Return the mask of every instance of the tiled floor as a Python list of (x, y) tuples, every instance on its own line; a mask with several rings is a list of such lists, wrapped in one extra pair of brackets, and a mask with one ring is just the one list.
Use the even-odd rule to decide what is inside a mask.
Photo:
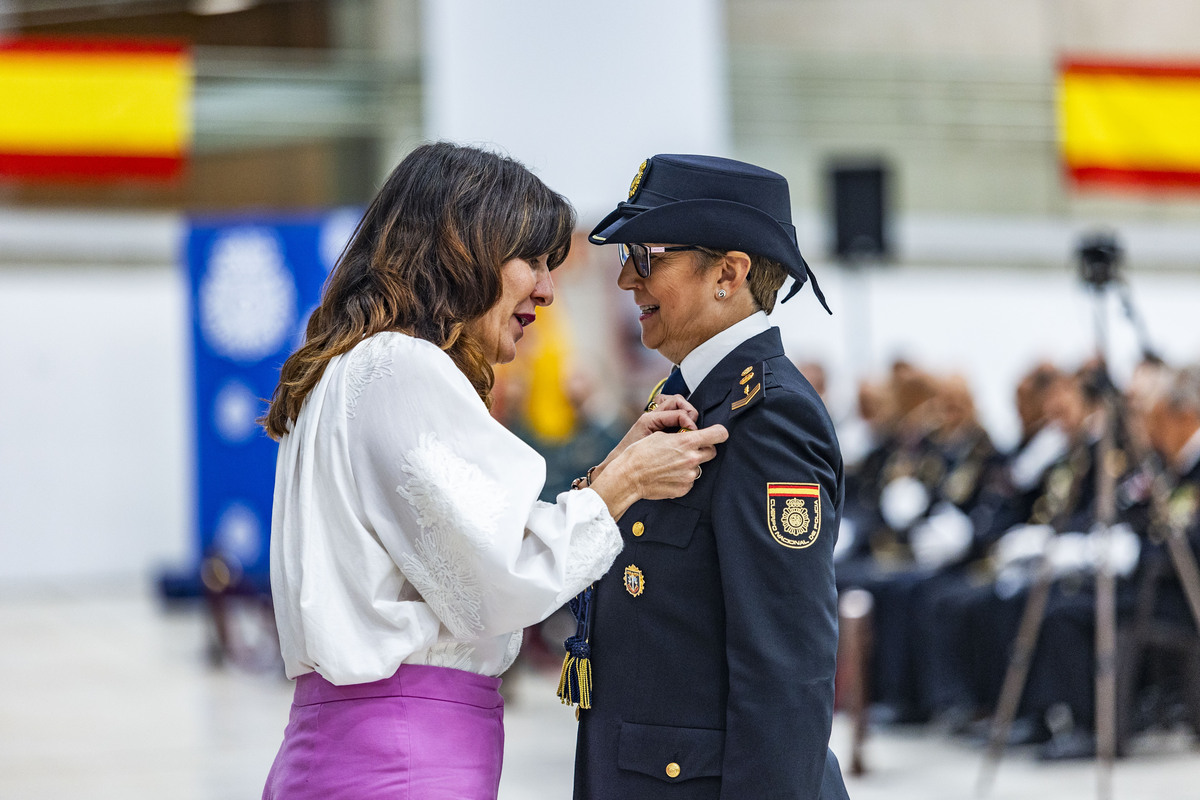
[[(292, 685), (276, 674), (206, 666), (207, 621), (199, 609), (164, 610), (142, 586), (109, 587), (0, 592), (0, 800), (116, 799), (233, 800), (257, 798), (286, 720)], [(523, 672), (508, 681), (507, 751), (501, 800), (569, 798), (574, 739), (574, 715), (553, 697), (555, 676)], [(955, 800), (972, 797), (981, 752), (966, 744), (924, 730), (874, 731), (866, 752), (872, 772), (848, 783), (853, 800)], [(1142, 737), (1134, 756), (1117, 763), (1113, 796), (1122, 800), (1200, 797), (1200, 751), (1188, 736)], [(1091, 762), (1048, 765), (1016, 750), (1002, 764), (990, 797), (1071, 800), (1097, 797), (1096, 772)], [(840, 718), (835, 724), (833, 746), (840, 754), (848, 743), (849, 729)]]

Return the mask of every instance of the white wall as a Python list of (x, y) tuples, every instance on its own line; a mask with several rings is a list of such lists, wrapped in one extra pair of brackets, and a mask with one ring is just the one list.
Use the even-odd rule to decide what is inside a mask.
[(611, 0), (603, 4), (562, 2), (558, 0), (424, 0), (422, 5), (424, 122), (427, 137), (496, 146), (532, 168), (548, 185), (570, 198), (584, 221), (608, 212), (624, 194), (641, 161), (659, 152), (694, 152), (729, 156), (724, 16), (721, 0)]
[[(190, 555), (190, 389), (185, 276), (173, 262), (169, 244), (179, 223), (158, 217), (126, 228), (113, 217), (62, 215), (18, 218), (8, 212), (0, 222), (0, 424), (0, 589), (36, 582), (102, 577), (145, 580), (163, 565), (181, 566)], [(59, 262), (36, 261), (21, 254), (35, 249), (58, 254)], [(106, 248), (104, 229), (131, 234), (124, 242)], [(73, 257), (89, 250), (97, 261), (80, 265)], [(40, 229), (47, 236), (38, 249), (31, 240)], [(124, 256), (110, 264), (103, 260), (115, 250)], [(157, 264), (144, 261), (149, 253), (158, 253)]]

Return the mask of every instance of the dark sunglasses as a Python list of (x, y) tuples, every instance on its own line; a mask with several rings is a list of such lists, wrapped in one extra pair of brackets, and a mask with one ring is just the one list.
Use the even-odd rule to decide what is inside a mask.
[(650, 246), (642, 244), (622, 244), (617, 245), (621, 265), (624, 266), (628, 260), (632, 258), (635, 270), (642, 278), (648, 278), (650, 274), (650, 259), (652, 254), (659, 254), (667, 252), (694, 251), (703, 249), (697, 246)]

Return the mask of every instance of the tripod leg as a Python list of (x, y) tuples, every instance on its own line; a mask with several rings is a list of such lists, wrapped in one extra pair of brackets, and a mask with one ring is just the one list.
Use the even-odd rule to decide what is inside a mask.
[(1178, 577), (1183, 587), (1197, 630), (1200, 631), (1200, 574), (1194, 554), (1189, 547), (1182, 531), (1172, 525), (1172, 530), (1167, 538), (1168, 548)]
[(1010, 729), (1017, 712), (1044, 617), (1052, 578), (1049, 563), (1044, 554), (1038, 563), (1035, 581), (1031, 587), (1022, 616), (1012, 655), (1004, 679), (991, 729), (989, 744), (977, 783), (976, 791), (979, 796), (985, 796), (989, 790), (1004, 749)]
[(1112, 796), (1112, 771), (1116, 753), (1117, 724), (1116, 715), (1116, 668), (1117, 664), (1116, 633), (1115, 578), (1106, 564), (1097, 576), (1096, 595), (1096, 669), (1095, 674), (1098, 799), (1103, 800)]

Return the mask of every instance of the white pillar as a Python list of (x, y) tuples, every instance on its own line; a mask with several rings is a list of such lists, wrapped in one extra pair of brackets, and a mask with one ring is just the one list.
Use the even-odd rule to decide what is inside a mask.
[(641, 161), (658, 152), (690, 152), (731, 156), (726, 92), (727, 76), (723, 4), (718, 0), (609, 0), (603, 4), (539, 0), (422, 0), (424, 129), (429, 138), (493, 147), (521, 161), (574, 203), (585, 229), (622, 198)]

